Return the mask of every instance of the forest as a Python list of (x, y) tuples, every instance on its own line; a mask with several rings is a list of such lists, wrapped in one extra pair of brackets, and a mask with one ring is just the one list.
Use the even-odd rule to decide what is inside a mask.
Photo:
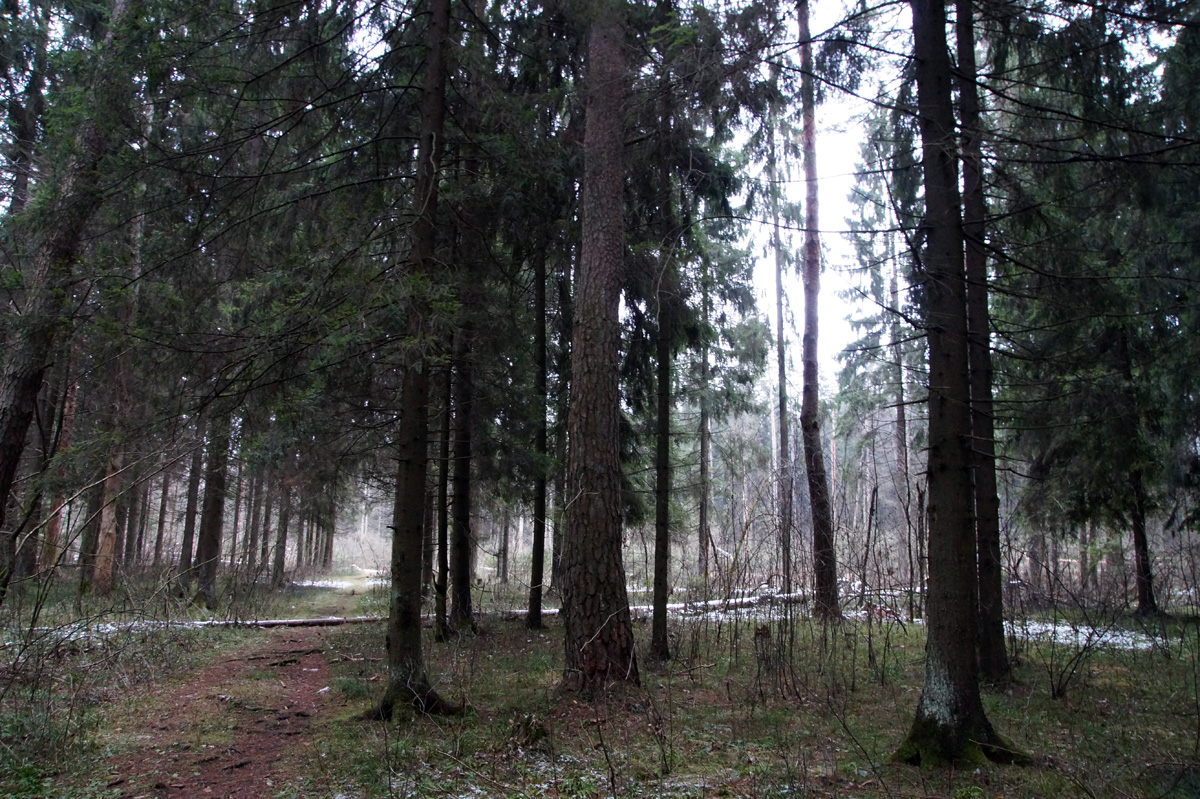
[[(1194, 0), (826, 0), (652, 0), (0, 0), (0, 797), (351, 797), (1200, 796), (1200, 139), (1200, 5)], [(848, 306), (854, 335), (833, 364), (818, 358), (819, 335)], [(833, 205), (829, 166), (852, 177), (846, 218), (819, 212)]]

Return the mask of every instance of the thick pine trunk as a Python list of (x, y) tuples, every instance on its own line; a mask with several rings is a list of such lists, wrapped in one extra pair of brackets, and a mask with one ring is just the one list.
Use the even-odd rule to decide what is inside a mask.
[(592, 693), (614, 682), (639, 683), (639, 679), (621, 550), (622, 536), (621, 491), (619, 452), (619, 295), (624, 253), (623, 211), (624, 161), (624, 104), (628, 79), (624, 49), (624, 6), (621, 0), (610, 0), (592, 9), (587, 56), (584, 167), (581, 204), (583, 224), (582, 253), (577, 276), (573, 318), (571, 394), (568, 423), (565, 550), (562, 556), (565, 645), (564, 689)]
[(778, 480), (776, 496), (778, 507), (779, 536), (781, 556), (780, 568), (784, 593), (792, 593), (793, 482), (790, 447), (790, 417), (788, 405), (786, 345), (784, 317), (784, 297), (783, 274), (785, 262), (781, 232), (779, 204), (779, 190), (775, 137), (775, 120), (773, 110), (769, 134), (768, 173), (771, 184), (772, 243), (775, 259), (776, 310), (776, 344), (778, 407)]
[(816, 613), (826, 619), (840, 618), (832, 505), (820, 433), (818, 352), (820, 272), (818, 181), (816, 162), (815, 104), (808, 0), (798, 2), (801, 62), (802, 100), (802, 145), (806, 188), (803, 284), (805, 303), (802, 349), (803, 377), (800, 425), (804, 452), (813, 529), (813, 552)]
[(542, 605), (547, 507), (548, 464), (549, 460), (546, 413), (547, 393), (546, 310), (546, 243), (544, 239), (534, 253), (534, 345), (535, 395), (533, 402), (536, 408), (535, 433), (535, 449), (541, 461), (535, 477), (533, 508), (533, 529), (529, 602), (526, 626), (530, 629), (540, 629), (542, 625)]
[(969, 343), (971, 414), (973, 453), (972, 463), (978, 567), (978, 649), (980, 669), (984, 679), (990, 684), (1005, 684), (1010, 672), (1005, 643), (1003, 620), (1002, 569), (1000, 545), (999, 506), (995, 469), (995, 451), (985, 235), (986, 211), (982, 171), (980, 107), (976, 82), (977, 74), (973, 18), (974, 8), (972, 0), (956, 0), (959, 92), (961, 121), (961, 158), (963, 166), (963, 222)]
[(1135, 613), (1139, 616), (1157, 615), (1159, 611), (1153, 586), (1152, 564), (1148, 545), (1146, 511), (1147, 499), (1140, 471), (1135, 469), (1128, 478), (1133, 496), (1131, 519), (1132, 535), (1135, 553), (1135, 579), (1138, 601)]
[(161, 562), (163, 550), (171, 480), (172, 467), (168, 466), (162, 471), (160, 490), (159, 507), (153, 557), (153, 566), (158, 567)]
[(925, 321), (929, 345), (928, 454), (929, 517), (929, 577), (925, 682), (911, 731), (896, 755), (897, 759), (926, 766), (994, 760), (1011, 762), (1018, 755), (994, 730), (984, 712), (980, 696), (976, 653), (977, 603), (971, 467), (967, 325), (961, 213), (957, 180), (955, 134), (951, 95), (951, 69), (946, 45), (944, 4), (935, 0), (912, 0), (919, 120), (922, 142), (927, 232)]
[(198, 584), (198, 595), (209, 610), (215, 608), (217, 600), (216, 591), (216, 577), (220, 560), (224, 516), (227, 475), (227, 465), (230, 448), (230, 437), (229, 422), (227, 418), (219, 422), (210, 437), (205, 475), (205, 490), (198, 534), (195, 566)]
[(665, 283), (668, 266), (660, 280), (658, 303), (658, 326), (656, 348), (656, 372), (657, 394), (655, 469), (655, 545), (654, 552), (652, 630), (650, 656), (654, 661), (665, 662), (671, 657), (667, 631), (667, 606), (669, 595), (671, 466), (670, 457), (671, 436), (672, 326), (668, 288)]
[[(390, 718), (399, 703), (406, 701), (422, 712), (454, 712), (461, 710), (444, 701), (431, 686), (425, 674), (421, 627), (421, 563), (428, 453), (429, 363), (419, 351), (411, 354), (403, 376), (401, 414), (398, 434), (398, 467), (395, 499), (391, 567), (391, 594), (387, 628), (388, 684), (382, 700), (370, 713), (375, 718)], [(431, 0), (425, 59), (425, 83), (422, 94), (421, 123), (415, 196), (419, 212), (413, 227), (411, 268), (417, 284), (432, 277), (438, 201), (438, 183), (445, 109), (446, 57), (450, 19), (450, 0)], [(427, 334), (424, 317), (432, 311), (426, 298), (413, 297), (407, 329), (415, 341)]]
[(471, 486), (473, 407), (473, 387), (469, 331), (459, 331), (455, 351), (454, 419), (452, 484), (453, 490), (450, 549), (451, 593), (450, 626), (455, 629), (473, 629), (474, 623), (472, 604), (472, 578), (473, 532), (471, 526)]
[[(202, 459), (203, 453), (202, 444), (198, 443), (192, 454), (189, 470), (184, 525), (178, 569), (179, 581), (185, 595), (190, 590), (193, 562), (193, 551), (199, 502), (199, 491), (202, 469)], [(203, 438), (202, 431), (199, 438)]]
[(109, 458), (105, 473), (96, 537), (95, 555), (90, 575), (90, 583), (86, 569), (81, 587), (81, 594), (93, 593), (102, 597), (111, 597), (116, 563), (117, 535), (117, 511), (120, 500), (121, 472), (123, 461), (123, 453), (119, 445), (115, 445)]
[(450, 444), (452, 403), (452, 369), (446, 365), (443, 374), (443, 406), (439, 439), (437, 513), (437, 567), (435, 579), (435, 640), (447, 641), (451, 634), (447, 614), (447, 607), (449, 572), (448, 534), (449, 526)]
[(271, 586), (278, 590), (285, 586), (286, 570), (285, 572), (288, 530), (291, 522), (293, 489), (287, 480), (280, 480), (280, 506), (272, 558)]

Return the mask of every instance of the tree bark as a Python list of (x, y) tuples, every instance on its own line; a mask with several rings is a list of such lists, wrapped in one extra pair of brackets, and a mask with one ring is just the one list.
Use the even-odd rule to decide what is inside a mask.
[(172, 467), (168, 466), (163, 470), (161, 480), (159, 507), (153, 559), (153, 566), (160, 566), (164, 543), (166, 520), (168, 513), (169, 489), (170, 491)]
[[(0, 529), (4, 529), (5, 514), (45, 374), (52, 362), (64, 323), (74, 264), (82, 245), (85, 229), (102, 202), (101, 177), (103, 159), (117, 139), (117, 131), (102, 129), (97, 119), (102, 114), (127, 106), (127, 93), (114, 33), (122, 28), (131, 12), (128, 0), (115, 0), (110, 16), (110, 22), (74, 141), (72, 154), (61, 174), (51, 180), (53, 196), (37, 213), (47, 218), (32, 221), (53, 232), (38, 244), (29, 271), (23, 275), (24, 300), (19, 323), (9, 333), (5, 342), (5, 356), (0, 366)], [(15, 223), (20, 226), (26, 221), (19, 217)]]
[(452, 370), (447, 364), (444, 368), (443, 394), (444, 398), (439, 439), (439, 454), (437, 530), (437, 569), (435, 579), (435, 639), (440, 642), (448, 640), (451, 634), (447, 613), (449, 570), (448, 536), (449, 524), (450, 444), (452, 403)]
[(1134, 469), (1128, 477), (1133, 497), (1131, 516), (1132, 535), (1135, 554), (1135, 580), (1138, 602), (1135, 614), (1139, 616), (1151, 616), (1159, 613), (1153, 586), (1152, 564), (1148, 544), (1146, 516), (1147, 499), (1140, 470)]
[(961, 123), (961, 159), (963, 167), (963, 221), (969, 345), (972, 441), (972, 467), (977, 545), (979, 613), (978, 646), (980, 670), (984, 680), (995, 685), (1007, 684), (1010, 674), (1003, 624), (1002, 568), (1000, 546), (999, 507), (995, 469), (995, 452), (986, 252), (985, 205), (981, 149), (981, 119), (978, 92), (973, 18), (974, 8), (972, 0), (956, 0), (959, 100)]
[(474, 629), (472, 605), (472, 560), (473, 538), (471, 514), (471, 485), (473, 406), (473, 392), (471, 358), (468, 331), (460, 329), (455, 348), (454, 418), (452, 483), (453, 491), (450, 550), (451, 593), (450, 626), (455, 629)]
[(655, 537), (653, 579), (652, 621), (650, 657), (660, 663), (671, 659), (667, 628), (667, 607), (669, 595), (671, 462), (672, 351), (673, 323), (671, 305), (676, 288), (668, 283), (672, 267), (664, 260), (658, 293), (658, 327), (656, 345), (656, 380), (657, 388), (655, 470)]
[(813, 528), (813, 552), (816, 613), (824, 619), (840, 619), (833, 513), (820, 430), (818, 351), (820, 272), (820, 257), (817, 168), (816, 163), (815, 99), (808, 0), (799, 0), (798, 7), (801, 63), (802, 145), (806, 188), (803, 281), (805, 313), (802, 347), (803, 378), (800, 423)]
[[(461, 711), (441, 698), (426, 678), (421, 635), (421, 560), (428, 451), (429, 364), (420, 350), (411, 353), (403, 375), (401, 416), (398, 434), (398, 465), (394, 511), (391, 568), (391, 592), (387, 630), (388, 684), (381, 702), (369, 712), (373, 718), (390, 719), (397, 704), (406, 700), (422, 713)], [(411, 270), (418, 283), (433, 276), (439, 176), (445, 111), (446, 59), (450, 19), (450, 0), (431, 0), (425, 59), (425, 83), (422, 93), (415, 206), (419, 211), (412, 233)], [(431, 310), (427, 299), (414, 295), (408, 318), (408, 332), (415, 341), (427, 334), (424, 319)]]
[(621, 550), (622, 529), (619, 448), (619, 295), (623, 261), (624, 107), (628, 77), (624, 49), (624, 3), (620, 0), (610, 0), (591, 8), (587, 57), (584, 154), (582, 192), (583, 246), (578, 272), (573, 324), (571, 394), (568, 422), (569, 449), (567, 459), (567, 526), (563, 559), (563, 609), (565, 636), (564, 690), (591, 693), (613, 682), (640, 683)]
[(206, 609), (214, 609), (217, 603), (216, 588), (216, 577), (220, 560), (225, 506), (228, 458), (230, 450), (230, 432), (229, 421), (227, 417), (220, 420), (210, 436), (205, 476), (205, 489), (198, 536), (195, 567), (198, 581), (198, 595), (204, 602)]
[(103, 483), (103, 490), (97, 527), (95, 556), (90, 573), (84, 572), (84, 580), (81, 584), (81, 595), (92, 593), (102, 597), (109, 597), (112, 593), (116, 556), (117, 522), (117, 506), (120, 499), (121, 471), (123, 463), (123, 452), (119, 444), (114, 446), (108, 460)]
[[(192, 576), (194, 541), (199, 502), (199, 489), (203, 463), (203, 451), (202, 444), (198, 443), (193, 451), (189, 471), (184, 526), (178, 570), (180, 584), (185, 595), (189, 592)], [(199, 430), (199, 437), (203, 439), (203, 432)]]
[(961, 210), (957, 179), (954, 119), (951, 97), (951, 68), (947, 51), (945, 5), (938, 0), (911, 0), (925, 191), (927, 245), (925, 250), (926, 292), (925, 321), (929, 343), (928, 453), (929, 518), (929, 579), (925, 678), (912, 729), (896, 755), (899, 760), (924, 766), (1016, 760), (1020, 755), (993, 730), (980, 700), (976, 651), (977, 603), (971, 467), (967, 324)]
[(272, 560), (271, 584), (273, 588), (280, 589), (284, 587), (286, 582), (286, 560), (287, 536), (292, 514), (292, 488), (288, 480), (285, 476), (280, 482), (279, 490), (281, 494), (279, 514)]
[(535, 478), (533, 505), (533, 531), (529, 603), (526, 625), (531, 630), (542, 628), (542, 605), (547, 507), (548, 464), (549, 460), (546, 413), (547, 393), (546, 310), (546, 243), (543, 239), (534, 254), (534, 337), (535, 419), (535, 449), (540, 461)]
[(778, 481), (776, 494), (778, 514), (783, 592), (789, 595), (792, 591), (793, 482), (791, 464), (787, 381), (783, 273), (786, 261), (781, 234), (779, 204), (779, 185), (775, 139), (776, 116), (772, 109), (769, 125), (768, 175), (771, 183), (770, 194), (772, 221), (772, 241), (775, 258), (776, 308), (776, 348), (778, 392), (778, 459), (777, 463)]

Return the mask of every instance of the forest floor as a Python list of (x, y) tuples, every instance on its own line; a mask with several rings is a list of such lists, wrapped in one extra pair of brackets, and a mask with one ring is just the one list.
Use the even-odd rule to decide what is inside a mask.
[[(420, 717), (406, 709), (388, 724), (359, 720), (386, 683), (382, 624), (194, 631), (189, 659), (119, 689), (95, 692), (96, 719), (71, 757), (37, 785), (7, 791), (0, 761), (0, 796), (122, 799), (180, 797), (363, 799), (402, 797), (549, 797), (553, 799), (763, 797), (1140, 797), (1170, 799), (1200, 796), (1200, 633), (1195, 624), (1162, 627), (1149, 648), (1012, 642), (1019, 659), (1013, 688), (984, 694), (992, 723), (1033, 755), (1033, 766), (925, 771), (888, 762), (912, 720), (923, 672), (923, 629), (913, 623), (848, 621), (838, 629), (753, 611), (730, 618), (675, 619), (671, 628), (676, 659), (661, 667), (642, 662), (642, 686), (587, 701), (555, 691), (561, 672), (561, 628), (552, 616), (545, 631), (528, 631), (518, 616), (481, 613), (478, 631), (446, 644), (427, 643), (430, 674), (445, 697), (466, 705), (467, 713), (451, 718)], [(291, 591), (277, 616), (311, 618), (380, 614), (386, 598), (358, 577)], [(143, 661), (163, 658), (158, 648)], [(477, 607), (496, 607), (483, 596)]]

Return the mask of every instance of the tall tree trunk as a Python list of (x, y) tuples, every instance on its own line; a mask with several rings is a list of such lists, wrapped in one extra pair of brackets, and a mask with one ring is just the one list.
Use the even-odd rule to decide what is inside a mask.
[(472, 567), (473, 533), (471, 527), (471, 487), (473, 404), (473, 389), (469, 331), (460, 330), (457, 335), (454, 360), (455, 369), (454, 400), (453, 469), (452, 473), (453, 495), (450, 548), (451, 598), (450, 626), (457, 629), (474, 627), (472, 604)]
[(208, 609), (214, 609), (217, 603), (216, 588), (216, 577), (220, 560), (226, 497), (227, 467), (231, 440), (229, 418), (225, 417), (219, 420), (209, 439), (205, 478), (205, 487), (203, 505), (199, 526), (195, 567), (198, 580), (198, 594)]
[[(43, 570), (52, 573), (56, 570), (61, 552), (60, 544), (64, 490), (62, 486), (67, 476), (67, 467), (65, 463), (56, 468), (57, 484), (53, 490), (49, 516), (43, 538), (41, 562)], [(55, 445), (55, 452), (65, 452), (71, 447), (77, 406), (78, 383), (69, 373), (66, 377), (67, 384), (59, 413), (58, 428)]]
[(81, 594), (93, 593), (102, 597), (108, 597), (112, 595), (117, 533), (117, 507), (120, 500), (121, 472), (123, 461), (123, 452), (120, 445), (114, 445), (106, 466), (99, 516), (97, 525), (95, 554), (91, 570), (84, 570), (84, 580), (81, 584)]
[(288, 480), (284, 478), (279, 481), (280, 501), (280, 506), (272, 560), (271, 584), (274, 589), (282, 589), (286, 583), (286, 563), (287, 535), (292, 513), (292, 488)]
[[(122, 561), (127, 570), (131, 568), (137, 563), (139, 541), (138, 537), (141, 521), (142, 507), (142, 486), (136, 483), (130, 487), (127, 497), (127, 511), (125, 527), (124, 546)], [(135, 476), (130, 479), (136, 481)]]
[(260, 537), (259, 570), (265, 570), (267, 566), (270, 543), (270, 536), (272, 513), (277, 497), (279, 486), (278, 477), (269, 475), (264, 478), (266, 492), (263, 507), (263, 517)]
[[(184, 525), (178, 569), (180, 585), (185, 596), (190, 592), (193, 562), (193, 549), (199, 504), (199, 489), (203, 463), (202, 459), (203, 453), (202, 443), (198, 443), (193, 451), (189, 470)], [(203, 440), (202, 430), (199, 437)]]
[(974, 6), (971, 0), (956, 0), (956, 23), (963, 179), (963, 223), (969, 345), (972, 442), (972, 467), (978, 567), (978, 651), (981, 677), (990, 684), (1006, 684), (1010, 674), (1005, 642), (1003, 619), (1002, 567), (1000, 545), (999, 506), (995, 468), (995, 450), (985, 234), (985, 204), (981, 148), (981, 117), (977, 83), (973, 17)]
[(565, 633), (564, 689), (585, 692), (599, 691), (612, 682), (640, 683), (621, 551), (622, 531), (619, 443), (619, 295), (624, 252), (623, 212), (625, 101), (628, 79), (625, 55), (624, 1), (608, 0), (591, 8), (586, 79), (586, 119), (582, 191), (583, 247), (578, 271), (572, 342), (571, 400), (568, 418), (567, 503), (567, 530), (563, 560), (563, 610)]
[(801, 63), (802, 125), (802, 143), (806, 188), (805, 221), (805, 247), (803, 273), (805, 312), (802, 348), (803, 376), (800, 424), (805, 460), (813, 530), (813, 554), (815, 585), (815, 608), (818, 615), (827, 619), (840, 618), (833, 514), (820, 431), (818, 353), (817, 348), (819, 324), (820, 258), (817, 169), (816, 165), (815, 98), (808, 0), (798, 0)]
[(1159, 611), (1156, 600), (1153, 585), (1152, 564), (1148, 544), (1146, 514), (1147, 499), (1140, 469), (1135, 468), (1128, 477), (1133, 496), (1131, 519), (1132, 535), (1135, 554), (1135, 579), (1138, 601), (1135, 615), (1140, 616), (1158, 615)]
[(444, 369), (443, 394), (444, 398), (439, 437), (438, 477), (437, 552), (438, 561), (435, 582), (435, 639), (440, 642), (448, 640), (451, 633), (447, 615), (447, 601), (449, 574), (448, 534), (449, 530), (450, 443), (452, 402), (452, 369), (447, 365)]
[(249, 519), (245, 536), (246, 550), (245, 556), (247, 574), (252, 576), (257, 572), (260, 528), (262, 518), (263, 492), (263, 475), (256, 470), (252, 478), (251, 487), (251, 495)]
[[(698, 568), (703, 580), (704, 593), (707, 598), (709, 587), (711, 533), (709, 518), (711, 483), (711, 439), (709, 403), (710, 375), (709, 359), (710, 355), (707, 333), (702, 340), (700, 360), (699, 427), (699, 497), (698, 520)], [(711, 315), (709, 288), (710, 277), (706, 263), (701, 283), (703, 323), (707, 329)]]
[(655, 661), (664, 662), (671, 658), (667, 630), (667, 606), (669, 595), (671, 469), (670, 456), (671, 435), (672, 323), (670, 304), (673, 300), (669, 295), (673, 288), (667, 285), (667, 275), (672, 267), (664, 265), (658, 292), (658, 326), (656, 346), (656, 375), (657, 391), (655, 469), (655, 540), (653, 578), (652, 624), (650, 656)]
[(976, 654), (977, 604), (971, 466), (967, 324), (960, 199), (957, 180), (954, 118), (951, 97), (951, 68), (947, 50), (945, 5), (938, 0), (912, 0), (919, 125), (922, 141), (927, 236), (925, 321), (929, 345), (928, 456), (929, 512), (929, 583), (925, 681), (910, 734), (895, 756), (901, 760), (926, 766), (958, 762), (1012, 761), (1018, 754), (995, 732), (985, 714), (980, 697)]
[[(439, 696), (426, 678), (421, 634), (421, 561), (428, 452), (429, 363), (419, 351), (411, 354), (403, 375), (401, 413), (398, 434), (398, 468), (395, 499), (391, 567), (391, 598), (387, 627), (388, 683), (384, 696), (371, 714), (378, 718), (390, 718), (397, 704), (405, 699), (422, 712), (452, 712), (456, 710)], [(438, 184), (443, 138), (447, 70), (446, 53), (449, 38), (450, 0), (431, 0), (425, 59), (425, 84), (422, 92), (415, 207), (420, 210), (413, 226), (411, 268), (417, 283), (432, 278), (437, 217)], [(428, 299), (416, 296), (409, 314), (408, 331), (415, 341), (428, 334), (423, 321), (430, 309)]]
[(163, 551), (166, 521), (168, 513), (168, 504), (173, 466), (169, 466), (163, 469), (161, 480), (159, 507), (153, 559), (153, 564), (156, 568), (160, 565)]
[(773, 232), (772, 241), (775, 257), (776, 304), (776, 348), (778, 391), (778, 459), (777, 464), (778, 482), (776, 496), (777, 500), (782, 579), (784, 594), (791, 594), (792, 588), (793, 480), (791, 467), (784, 313), (784, 299), (783, 274), (786, 258), (784, 253), (781, 233), (779, 203), (779, 183), (775, 139), (776, 116), (773, 109), (771, 113), (768, 148), (768, 171)]
[(238, 474), (235, 487), (233, 506), (233, 518), (230, 531), (229, 568), (232, 572), (238, 567), (238, 553), (237, 549), (239, 530), (242, 518), (242, 509), (243, 487), (244, 465), (239, 462), (238, 467)]
[(547, 395), (546, 308), (546, 241), (542, 239), (533, 256), (534, 274), (534, 366), (536, 419), (535, 424), (535, 449), (540, 461), (535, 477), (533, 505), (533, 531), (529, 603), (526, 625), (531, 630), (542, 628), (542, 604), (547, 506), (548, 465), (549, 460), (546, 413)]
[[(74, 264), (82, 245), (85, 229), (102, 202), (101, 163), (118, 133), (102, 129), (98, 120), (113, 109), (128, 106), (127, 87), (115, 32), (124, 30), (132, 4), (126, 0), (114, 0), (104, 46), (96, 49), (99, 55), (76, 132), (71, 156), (61, 173), (52, 177), (53, 195), (44, 206), (31, 205), (26, 211), (45, 218), (28, 221), (51, 232), (37, 245), (30, 270), (22, 276), (23, 300), (19, 324), (9, 333), (5, 342), (5, 356), (0, 366), (0, 529), (4, 529), (5, 514), (46, 370), (51, 365), (64, 323)], [(27, 221), (20, 217), (15, 224), (22, 226)]]

